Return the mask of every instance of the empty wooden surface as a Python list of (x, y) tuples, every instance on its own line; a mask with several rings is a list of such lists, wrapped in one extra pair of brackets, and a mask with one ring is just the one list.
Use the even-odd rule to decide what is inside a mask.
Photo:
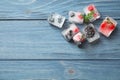
[[(0, 3), (0, 80), (120, 80), (120, 40), (120, 26), (120, 0), (86, 0), (88, 1), (82, 0), (47, 0), (1, 0)], [(61, 32), (64, 28), (63, 29), (59, 29), (55, 27), (48, 24), (47, 19), (48, 15), (53, 12), (56, 12), (66, 17), (66, 21), (65, 26), (69, 23), (67, 23), (68, 15), (68, 11), (72, 10), (77, 11), (83, 11), (83, 8), (90, 4), (95, 4), (95, 5), (101, 14), (101, 18), (93, 23), (97, 29), (102, 21), (106, 16), (109, 16), (115, 19), (118, 23), (117, 27), (110, 37), (108, 38), (107, 38), (100, 34), (101, 38), (100, 39), (97, 43), (93, 44), (89, 44), (87, 41), (84, 45), (83, 48), (78, 48), (76, 45), (69, 43), (62, 37)], [(81, 25), (78, 25), (81, 30), (83, 28), (85, 24)]]
[(119, 67), (120, 69), (120, 61), (98, 61), (79, 61), (39, 61), (35, 60), (33, 61), (0, 61), (1, 66), (0, 67), (0, 80), (119, 80), (120, 78), (119, 76), (120, 72)]

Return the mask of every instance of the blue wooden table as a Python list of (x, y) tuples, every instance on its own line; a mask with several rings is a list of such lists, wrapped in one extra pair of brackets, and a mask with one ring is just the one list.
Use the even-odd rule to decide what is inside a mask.
[[(120, 80), (120, 36), (120, 0), (86, 0), (3, 0), (1, 1), (0, 2), (0, 80)], [(103, 19), (107, 16), (109, 16), (115, 19), (118, 23), (117, 27), (110, 37), (109, 38), (105, 38), (102, 34), (100, 40), (95, 44), (90, 44), (86, 43), (83, 48), (79, 48), (73, 44), (69, 43), (65, 41), (61, 34), (62, 28), (61, 30), (48, 24), (47, 19), (48, 15), (53, 12), (56, 12), (64, 16), (68, 19), (68, 11), (72, 10), (77, 11), (83, 11), (83, 8), (91, 3), (95, 4), (101, 15), (100, 19), (94, 22), (94, 25), (98, 28)], [(79, 25), (79, 27), (83, 27), (83, 25)]]

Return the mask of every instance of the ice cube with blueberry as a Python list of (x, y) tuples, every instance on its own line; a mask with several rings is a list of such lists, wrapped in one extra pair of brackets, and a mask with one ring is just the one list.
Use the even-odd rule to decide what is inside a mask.
[(48, 18), (48, 22), (53, 25), (59, 28), (63, 28), (62, 27), (65, 21), (65, 17), (57, 13), (52, 13)]
[(72, 40), (73, 36), (79, 32), (79, 28), (74, 24), (70, 24), (68, 28), (62, 31), (62, 34), (67, 41), (69, 41), (73, 40), (73, 38)]
[(69, 21), (73, 23), (77, 23), (82, 24), (84, 20), (84, 14), (80, 12), (70, 11), (69, 12), (68, 16), (69, 14)]

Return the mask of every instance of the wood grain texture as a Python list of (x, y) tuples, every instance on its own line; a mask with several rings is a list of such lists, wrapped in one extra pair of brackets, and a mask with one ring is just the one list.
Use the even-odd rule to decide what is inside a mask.
[[(61, 31), (57, 28), (48, 24), (48, 22), (44, 21), (1, 21), (0, 24), (1, 25), (0, 30), (0, 59), (120, 59), (120, 44), (119, 39), (120, 41), (120, 35), (119, 30), (120, 32), (119, 24), (118, 25), (116, 29), (109, 38), (105, 38), (102, 34), (100, 39), (97, 43), (93, 44), (89, 44), (87, 41), (83, 46), (83, 48), (79, 48), (75, 45), (66, 41), (61, 34), (62, 29)], [(101, 20), (99, 21), (97, 21), (94, 23), (97, 29), (99, 27)], [(81, 25), (79, 25), (80, 29), (81, 29), (84, 27)], [(117, 20), (117, 22), (120, 23), (120, 20)]]
[(50, 13), (54, 12), (61, 13), (59, 14), (66, 16), (67, 18), (68, 11), (72, 10), (77, 11), (82, 11), (83, 13), (83, 8), (89, 4), (93, 3), (93, 5), (94, 3), (100, 12), (102, 16), (102, 18), (109, 15), (110, 16), (117, 19), (120, 18), (120, 6), (119, 8), (120, 4), (119, 5), (120, 1), (120, 0), (96, 0), (98, 1), (92, 0), (86, 0), (88, 1), (82, 0), (84, 1), (77, 0), (73, 1), (75, 0), (65, 0), (67, 1), (61, 0), (51, 0), (53, 1), (49, 0), (11, 0), (13, 1), (9, 0), (2, 0), (0, 3), (0, 19), (46, 19)]
[(0, 80), (120, 80), (120, 75), (119, 77), (120, 72), (119, 67), (120, 69), (120, 62), (119, 60), (117, 61), (0, 61)]
[[(120, 23), (120, 0), (86, 0), (88, 1), (82, 0), (1, 0), (0, 3), (0, 80), (120, 80), (120, 75), (119, 77), (120, 71), (120, 36)], [(46, 20), (49, 14), (53, 12), (56, 12), (64, 16), (68, 19), (68, 11), (72, 10), (77, 11), (83, 11), (84, 7), (91, 3), (95, 4), (95, 5), (100, 12), (102, 17), (98, 20), (94, 22), (94, 24), (98, 30), (98, 28), (104, 17), (108, 16), (113, 17), (116, 21), (117, 19), (118, 24), (116, 29), (109, 38), (105, 38), (102, 34), (100, 39), (97, 43), (93, 44), (88, 44), (88, 41), (84, 44), (83, 48), (79, 48), (73, 44), (66, 41), (64, 39), (61, 34), (61, 32), (64, 28), (60, 30), (48, 24)], [(78, 25), (80, 29), (82, 29), (84, 25)], [(66, 22), (65, 27), (67, 27), (67, 23)]]
[[(0, 18), (1, 22), (0, 23), (1, 27), (0, 28), (0, 59), (119, 59), (120, 57), (120, 53), (119, 55), (120, 50), (119, 33), (119, 24), (120, 20), (119, 15), (120, 10), (119, 5), (120, 0), (113, 0), (115, 1), (109, 0), (104, 0), (92, 1), (94, 0), (83, 1), (75, 0), (77, 1), (71, 0), (66, 1), (58, 0), (43, 0), (45, 1), (39, 0), (16, 0), (8, 1), (10, 0), (5, 0), (0, 2), (0, 11), (1, 9)], [(102, 17), (104, 17), (108, 15), (112, 17), (117, 20), (118, 24), (117, 28), (113, 33), (110, 38), (105, 38), (105, 37), (101, 35), (101, 37), (97, 44), (90, 44), (86, 43), (82, 49), (78, 48), (73, 44), (71, 44), (64, 40), (60, 32), (64, 29), (60, 30), (54, 27), (50, 26), (46, 20), (48, 15), (52, 12), (57, 12), (67, 17), (67, 14), (69, 10), (81, 10), (87, 5), (92, 3), (94, 3), (98, 9), (101, 13)], [(94, 22), (95, 26), (98, 28), (101, 22), (102, 22), (102, 18), (101, 19)], [(80, 29), (83, 28), (83, 25), (79, 25)]]

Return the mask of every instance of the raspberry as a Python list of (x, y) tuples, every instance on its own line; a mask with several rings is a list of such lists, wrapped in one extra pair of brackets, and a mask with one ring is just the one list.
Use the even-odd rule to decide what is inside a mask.
[(94, 9), (94, 7), (95, 6), (92, 5), (88, 6), (88, 10), (91, 11), (95, 10)]
[(76, 28), (75, 27), (74, 32), (78, 33), (76, 32), (79, 32), (79, 30), (80, 29)]
[(82, 15), (78, 15), (78, 18), (83, 19), (83, 16)]

